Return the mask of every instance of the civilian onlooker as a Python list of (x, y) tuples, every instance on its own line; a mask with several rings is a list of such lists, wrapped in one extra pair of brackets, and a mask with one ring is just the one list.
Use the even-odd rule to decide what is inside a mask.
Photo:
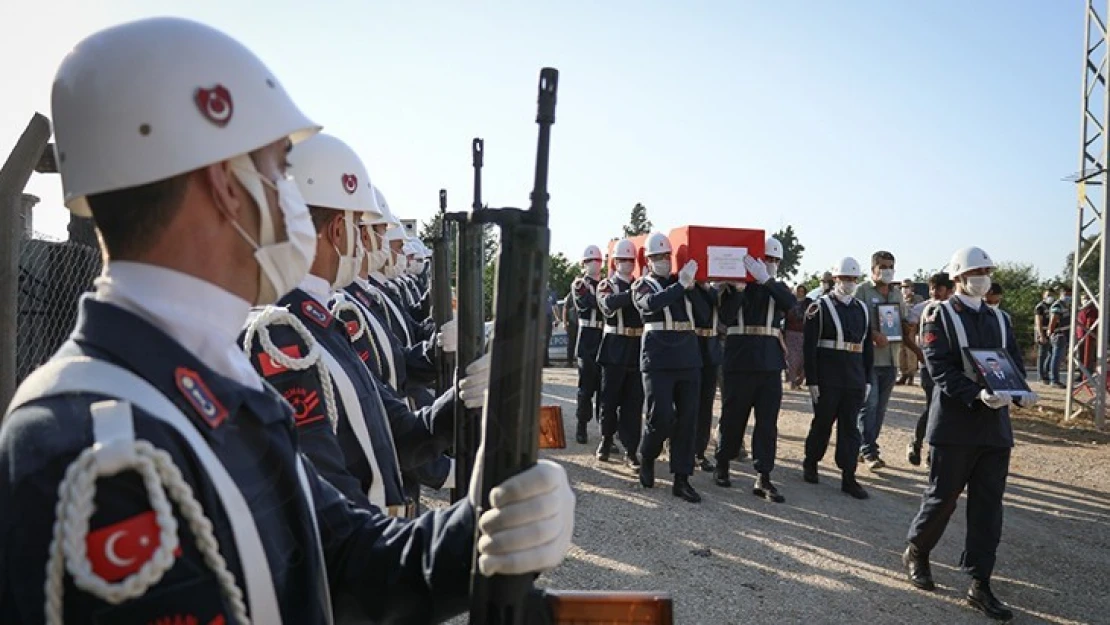
[(1094, 364), (1097, 335), (1097, 330), (1088, 333), (1098, 319), (1098, 309), (1092, 301), (1083, 293), (1081, 301), (1081, 306), (1076, 317), (1076, 340), (1081, 346), (1081, 350), (1083, 366), (1090, 372)]
[(871, 279), (863, 282), (858, 288), (855, 297), (868, 308), (874, 359), (872, 368), (869, 393), (857, 416), (857, 423), (863, 439), (859, 454), (872, 471), (886, 466), (880, 455), (878, 442), (890, 397), (897, 378), (897, 369), (901, 347), (901, 341), (891, 341), (880, 331), (878, 306), (882, 304), (896, 304), (901, 307), (903, 320), (906, 312), (901, 292), (894, 280), (895, 260), (893, 255), (886, 251), (877, 251), (872, 255)]
[(787, 358), (787, 365), (786, 376), (791, 390), (798, 390), (804, 382), (804, 352), (803, 348), (804, 338), (805, 312), (813, 301), (807, 297), (807, 292), (805, 286), (800, 284), (795, 288), (796, 304), (786, 314), (784, 322), (784, 333)]
[(1034, 308), (1034, 336), (1037, 347), (1037, 368), (1039, 377), (1042, 383), (1046, 385), (1050, 383), (1050, 371), (1049, 367), (1051, 359), (1052, 349), (1048, 330), (1050, 313), (1050, 309), (1055, 300), (1055, 292), (1051, 289), (1044, 289), (1042, 300)]
[(987, 294), (984, 298), (985, 302), (994, 309), (998, 310), (1001, 303), (1004, 290), (1000, 283), (992, 281), (991, 286)]
[[(897, 383), (900, 384), (913, 385), (919, 361), (915, 352), (911, 349), (901, 349), (899, 359), (899, 368), (901, 375)], [(915, 282), (908, 278), (902, 281), (901, 288), (903, 300), (907, 309), (911, 309), (925, 299), (915, 292)], [(907, 335), (913, 335), (916, 331), (915, 322), (911, 323), (907, 314)]]
[(1049, 367), (1050, 383), (1057, 388), (1067, 388), (1061, 380), (1060, 373), (1061, 364), (1066, 357), (1069, 346), (1071, 322), (1071, 288), (1066, 286), (1060, 289), (1061, 297), (1050, 308), (1050, 315), (1048, 331), (1052, 348), (1052, 353)]

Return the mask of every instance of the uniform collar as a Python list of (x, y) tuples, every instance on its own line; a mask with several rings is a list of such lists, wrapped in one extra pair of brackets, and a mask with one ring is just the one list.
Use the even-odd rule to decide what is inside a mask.
[[(199, 431), (208, 438), (222, 443), (225, 422), (236, 415), (244, 404), (250, 407), (250, 412), (263, 423), (272, 423), (291, 419), (291, 413), (279, 398), (259, 383), (257, 388), (244, 385), (215, 371), (172, 337), (142, 316), (113, 303), (98, 301), (92, 293), (81, 297), (78, 306), (78, 320), (69, 345), (79, 348), (89, 348), (141, 376), (169, 398), (196, 423)], [(62, 353), (68, 352), (72, 348), (64, 347)]]
[(983, 303), (982, 298), (973, 297), (963, 293), (957, 292), (953, 296), (958, 299), (962, 305), (971, 310), (976, 311), (980, 311)]
[(382, 285), (386, 283), (388, 279), (385, 274), (379, 271), (373, 271), (375, 272), (370, 272), (368, 277), (369, 281), (373, 283), (378, 285)]
[(262, 388), (261, 381), (247, 358), (237, 346), (236, 340), (250, 311), (249, 302), (211, 283), (167, 268), (135, 262), (110, 261), (101, 276), (96, 279), (94, 297), (97, 301), (114, 305), (141, 318), (174, 340), (213, 370), (244, 385), (258, 390)]
[(311, 274), (307, 274), (298, 287), (300, 289), (309, 295), (318, 302), (326, 306), (332, 292), (331, 284), (325, 279)]

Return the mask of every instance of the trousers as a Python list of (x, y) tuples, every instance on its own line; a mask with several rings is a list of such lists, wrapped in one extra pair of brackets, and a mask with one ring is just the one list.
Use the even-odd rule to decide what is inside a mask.
[(599, 402), (595, 406), (595, 396), (599, 393), (601, 381), (600, 365), (594, 359), (578, 358), (578, 378), (576, 416), (578, 423), (588, 423), (591, 419), (598, 418)]
[(600, 393), (601, 411), (601, 428), (602, 436), (609, 437), (616, 435), (625, 449), (630, 452), (639, 448), (643, 416), (644, 397), (643, 380), (638, 368), (619, 365), (603, 365), (601, 373), (601, 389)]
[(702, 368), (700, 376), (698, 412), (695, 443), (695, 457), (700, 458), (704, 457), (710, 439), (712, 427), (713, 406), (717, 388), (719, 365), (709, 365)]
[(961, 493), (967, 487), (967, 534), (960, 564), (966, 573), (979, 580), (989, 581), (995, 564), (997, 547), (1000, 541), (1003, 518), (1003, 497), (1008, 471), (1011, 449), (1006, 447), (960, 446), (941, 445), (932, 447), (929, 482), (923, 495), (920, 509), (911, 523), (907, 539), (926, 555), (938, 544), (957, 505)]
[(670, 472), (677, 475), (692, 475), (694, 464), (694, 449), (700, 380), (700, 369), (680, 369), (642, 372), (646, 403), (646, 420), (640, 448), (643, 463), (653, 462), (661, 453), (664, 441), (670, 439)]
[(834, 422), (837, 426), (837, 440), (835, 456), (836, 464), (846, 476), (855, 476), (861, 436), (855, 419), (864, 400), (865, 388), (843, 388), (819, 386), (819, 398), (814, 408), (814, 416), (805, 443), (805, 463), (814, 467), (823, 458), (827, 450)]
[(719, 437), (716, 458), (719, 462), (736, 459), (742, 446), (747, 424), (754, 408), (755, 426), (753, 430), (751, 447), (754, 468), (759, 474), (773, 471), (777, 445), (777, 422), (780, 411), (783, 391), (780, 371), (762, 372), (740, 372), (726, 373), (722, 390), (722, 413), (719, 426)]

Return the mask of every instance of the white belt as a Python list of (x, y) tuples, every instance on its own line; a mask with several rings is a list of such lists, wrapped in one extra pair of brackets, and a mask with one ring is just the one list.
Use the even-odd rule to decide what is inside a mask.
[(839, 341), (828, 339), (822, 339), (817, 341), (817, 346), (823, 348), (856, 353), (863, 353), (863, 345), (864, 344), (844, 341)]
[(700, 337), (713, 337), (717, 335), (716, 329), (711, 328), (696, 328), (696, 334)]
[(605, 324), (601, 321), (579, 320), (579, 327), (586, 328), (596, 328), (601, 329)]
[(762, 336), (777, 337), (781, 336), (781, 331), (777, 328), (770, 328), (757, 326), (753, 327), (746, 327), (730, 326), (726, 332), (730, 335), (745, 335)]
[(641, 328), (625, 328), (622, 330), (615, 326), (606, 325), (604, 328), (604, 334), (614, 334), (629, 337), (638, 337), (642, 335), (645, 329)]
[(693, 331), (695, 328), (693, 322), (667, 322), (650, 322), (645, 324), (644, 329), (644, 333), (655, 331)]

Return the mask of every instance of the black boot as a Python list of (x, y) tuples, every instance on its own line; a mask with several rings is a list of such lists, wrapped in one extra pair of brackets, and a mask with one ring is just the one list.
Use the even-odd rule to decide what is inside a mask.
[(714, 483), (719, 486), (727, 488), (732, 486), (729, 475), (729, 461), (720, 461), (715, 468), (714, 475)]
[(920, 466), (921, 460), (921, 443), (915, 440), (911, 444), (907, 446), (907, 461), (914, 466)]
[(969, 605), (978, 610), (993, 620), (1008, 621), (1013, 618), (1013, 612), (1004, 604), (995, 597), (991, 589), (988, 581), (975, 579), (970, 587), (966, 598)]
[(910, 543), (902, 555), (902, 559), (908, 578), (912, 585), (921, 590), (931, 591), (935, 589), (935, 584), (931, 574), (931, 570), (927, 553), (922, 553), (914, 544)]
[(612, 450), (612, 436), (603, 437), (603, 438), (596, 452), (596, 456), (599, 461), (608, 462), (610, 458), (610, 454)]
[(672, 489), (672, 495), (679, 497), (690, 503), (697, 503), (701, 501), (700, 495), (693, 489), (688, 480), (689, 476), (677, 474), (674, 477), (674, 483)]
[(581, 444), (585, 444), (588, 442), (587, 431), (587, 424), (583, 422), (578, 422), (577, 426), (576, 435), (576, 439), (577, 443)]
[(816, 463), (811, 463), (806, 460), (803, 464), (803, 480), (809, 483), (815, 484), (819, 483), (817, 467)]
[(639, 467), (638, 472), (641, 485), (645, 488), (654, 488), (654, 459), (650, 460), (644, 459)]
[(700, 469), (704, 472), (710, 473), (714, 472), (716, 467), (712, 461), (707, 458), (703, 456), (698, 456), (695, 460)]
[(868, 494), (855, 479), (854, 475), (845, 474), (842, 478), (842, 482), (841, 491), (855, 498), (861, 500), (869, 498)]
[(753, 494), (775, 503), (781, 503), (785, 501), (784, 496), (779, 493), (771, 481), (768, 473), (761, 473), (758, 478), (753, 488)]

